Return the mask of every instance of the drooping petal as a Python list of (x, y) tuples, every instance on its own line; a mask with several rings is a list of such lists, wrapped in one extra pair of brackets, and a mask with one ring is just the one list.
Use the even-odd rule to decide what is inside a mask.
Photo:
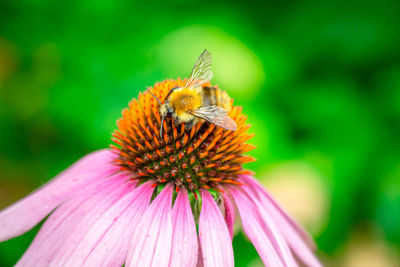
[(179, 193), (175, 201), (172, 213), (173, 234), (172, 243), (170, 263), (169, 265), (170, 267), (189, 266), (196, 266), (198, 258), (198, 241), (196, 227), (193, 216), (186, 189), (182, 188)]
[(57, 252), (67, 239), (75, 227), (95, 210), (102, 210), (118, 199), (121, 194), (121, 187), (124, 188), (122, 179), (118, 176), (113, 176), (102, 183), (92, 187), (86, 188), (88, 190), (76, 196), (56, 209), (54, 213), (50, 215), (41, 228), (31, 245), (17, 264), (17, 266), (48, 266), (52, 259), (56, 256)]
[(265, 188), (256, 180), (250, 176), (245, 175), (240, 177), (244, 182), (244, 183), (249, 185), (257, 193), (258, 197), (263, 199), (267, 202), (271, 204), (277, 212), (280, 218), (284, 219), (303, 240), (307, 244), (312, 251), (316, 249), (315, 243), (308, 233), (288, 214), (285, 211), (275, 200)]
[(256, 209), (255, 205), (252, 204), (251, 201), (245, 194), (231, 186), (230, 191), (235, 201), (239, 211), (244, 231), (251, 241), (258, 252), (262, 260), (266, 266), (272, 266), (281, 267), (285, 266), (270, 239), (266, 234), (264, 230), (262, 221)]
[(153, 190), (149, 182), (126, 194), (109, 208), (95, 223), (89, 230), (71, 253), (69, 257), (64, 257), (66, 261), (56, 263), (64, 266), (122, 266), (125, 260), (131, 235), (136, 226), (138, 220), (148, 206)]
[(279, 226), (287, 241), (290, 247), (299, 259), (304, 262), (308, 266), (321, 266), (320, 262), (319, 262), (312, 251), (315, 247), (313, 240), (309, 236), (302, 227), (295, 222), (279, 205), (266, 190), (259, 183), (249, 176), (243, 176), (242, 179), (244, 183), (249, 185), (249, 188), (251, 188), (256, 192), (261, 204), (276, 222)]
[(224, 204), (225, 210), (225, 220), (228, 228), (229, 234), (230, 232), (231, 239), (233, 239), (233, 229), (236, 215), (234, 206), (229, 196), (225, 193), (223, 193)]
[(172, 198), (172, 185), (167, 185), (151, 204), (144, 214), (140, 222), (136, 228), (131, 241), (126, 262), (126, 266), (168, 266), (170, 257), (172, 238), (172, 210), (171, 206)]
[(276, 223), (264, 206), (260, 204), (260, 202), (247, 185), (241, 187), (248, 195), (248, 201), (254, 205), (255, 209), (258, 213), (262, 221), (261, 225), (264, 225), (264, 229), (267, 236), (271, 241), (276, 251), (277, 251), (285, 265), (286, 266), (298, 266), (294, 259), (292, 254), (285, 239), (281, 229), (279, 229)]
[(199, 236), (203, 258), (204, 267), (219, 266), (234, 266), (234, 261), (232, 243), (225, 221), (218, 207), (210, 193), (205, 190), (201, 190), (202, 202), (202, 206), (199, 221)]
[(124, 183), (117, 188), (111, 193), (112, 197), (106, 202), (99, 204), (95, 204), (90, 211), (85, 214), (70, 231), (66, 238), (61, 245), (51, 262), (50, 265), (65, 266), (69, 259), (73, 254), (76, 248), (82, 241), (88, 232), (107, 211), (111, 207), (117, 202), (125, 195), (129, 192), (133, 190), (133, 185), (130, 183)]
[(50, 182), (46, 184), (28, 196), (0, 212), (0, 242), (22, 234), (29, 230), (38, 223), (56, 207), (64, 201), (79, 188), (81, 188), (100, 179), (101, 177), (105, 177), (114, 171), (115, 167), (110, 164), (112, 157), (112, 153), (108, 150), (101, 150), (88, 155), (57, 176)]

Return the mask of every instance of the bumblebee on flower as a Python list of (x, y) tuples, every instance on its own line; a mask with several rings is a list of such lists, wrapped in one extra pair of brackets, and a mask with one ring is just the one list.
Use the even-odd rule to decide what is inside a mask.
[(235, 106), (226, 92), (211, 84), (211, 55), (206, 49), (200, 56), (187, 80), (167, 80), (157, 84), (131, 101), (128, 108), (123, 110), (121, 119), (117, 121), (118, 129), (113, 134), (114, 145), (107, 149), (92, 153), (79, 161), (48, 184), (0, 213), (0, 242), (25, 232), (51, 213), (31, 245), (16, 266), (77, 266), (193, 266), (234, 266), (232, 243), (236, 207), (239, 212), (245, 232), (254, 245), (266, 266), (298, 266), (294, 255), (308, 266), (321, 266), (312, 252), (313, 243), (304, 230), (285, 213), (262, 186), (252, 177), (253, 173), (242, 168), (243, 164), (255, 159), (245, 154), (255, 147), (247, 142), (253, 135), (246, 132), (250, 128), (240, 107)]
[(190, 129), (198, 122), (200, 118), (225, 129), (235, 131), (237, 127), (236, 123), (228, 116), (232, 104), (228, 94), (217, 87), (203, 86), (211, 80), (213, 74), (211, 70), (211, 65), (212, 61), (211, 54), (205, 49), (196, 62), (188, 79), (183, 86), (176, 86), (170, 89), (164, 98), (164, 102), (162, 102), (147, 88), (150, 94), (157, 100), (160, 105), (160, 112), (162, 119), (160, 129), (160, 136), (162, 137), (163, 120), (169, 113), (173, 116), (176, 124), (186, 123), (186, 129)]
[[(242, 169), (241, 164), (254, 161), (253, 157), (241, 155), (251, 150), (255, 147), (244, 142), (254, 136), (245, 132), (250, 126), (245, 124), (245, 118), (238, 107), (232, 108), (232, 101), (225, 92), (216, 87), (211, 87), (208, 80), (211, 76), (211, 55), (206, 49), (198, 59), (188, 80), (166, 81), (158, 84), (153, 88), (146, 88), (150, 94), (140, 94), (138, 100), (130, 103), (129, 109), (124, 110), (121, 118), (118, 122), (119, 129), (114, 134), (114, 141), (119, 147), (111, 146), (119, 157), (115, 161), (123, 169), (139, 175), (136, 179), (140, 181), (154, 180), (159, 184), (173, 183), (178, 191), (182, 184), (192, 191), (199, 188), (212, 189), (222, 191), (219, 184), (239, 184), (237, 178), (239, 174), (252, 174)], [(148, 124), (145, 130), (140, 124), (141, 120)], [(156, 137), (159, 125), (160, 138)], [(236, 121), (239, 123), (238, 132)], [(145, 107), (150, 108), (148, 113)], [(158, 99), (164, 99), (163, 103)]]

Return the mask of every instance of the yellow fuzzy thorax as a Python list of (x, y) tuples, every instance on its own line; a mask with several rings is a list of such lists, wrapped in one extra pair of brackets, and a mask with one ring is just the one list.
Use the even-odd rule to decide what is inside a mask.
[(176, 115), (179, 116), (186, 115), (187, 111), (192, 111), (196, 110), (200, 108), (202, 104), (202, 97), (199, 91), (192, 88), (182, 88), (180, 89), (176, 89), (171, 95), (169, 102), (171, 106), (175, 111)]

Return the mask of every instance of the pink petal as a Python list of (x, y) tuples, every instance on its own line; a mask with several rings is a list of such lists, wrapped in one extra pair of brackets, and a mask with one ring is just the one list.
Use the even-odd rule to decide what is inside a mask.
[(236, 215), (234, 206), (229, 196), (225, 193), (223, 195), (225, 211), (225, 221), (227, 225), (229, 233), (231, 237), (232, 240), (233, 238), (233, 229)]
[(321, 266), (318, 260), (315, 256), (311, 249), (315, 247), (315, 246), (312, 240), (302, 227), (296, 223), (279, 205), (268, 193), (259, 183), (249, 176), (241, 177), (245, 183), (250, 185), (252, 189), (256, 192), (259, 198), (261, 204), (276, 222), (279, 226), (286, 239), (289, 244), (290, 248), (292, 249), (299, 259), (309, 266)]
[(133, 235), (127, 257), (126, 266), (168, 266), (170, 257), (172, 237), (172, 220), (171, 216), (172, 212), (171, 208), (172, 196), (172, 185), (167, 185), (151, 204), (144, 214)]
[(0, 212), (0, 242), (22, 234), (29, 230), (39, 222), (56, 207), (64, 201), (78, 189), (84, 186), (110, 174), (115, 169), (110, 163), (112, 159), (112, 153), (108, 150), (102, 150), (90, 154), (85, 157), (57, 176), (50, 182), (46, 184), (28, 196), (22, 199), (16, 203)]
[(99, 185), (87, 188), (80, 196), (76, 196), (72, 199), (65, 203), (52, 214), (47, 219), (32, 243), (29, 248), (17, 264), (17, 266), (48, 266), (50, 262), (55, 256), (60, 247), (62, 246), (75, 227), (89, 215), (90, 217), (92, 210), (106, 207), (118, 199), (121, 194), (121, 187), (124, 188), (123, 181), (120, 176), (115, 176)]
[(64, 266), (122, 266), (125, 260), (131, 235), (136, 226), (135, 225), (149, 203), (153, 190), (149, 182), (126, 194), (108, 209), (95, 223), (89, 230), (78, 244), (73, 250), (71, 254), (67, 257), (65, 262), (55, 262)]
[(308, 233), (289, 215), (285, 212), (283, 208), (279, 205), (266, 189), (256, 180), (250, 176), (241, 176), (241, 179), (253, 189), (257, 194), (259, 198), (263, 199), (272, 205), (279, 215), (279, 217), (286, 221), (293, 229), (303, 240), (310, 248), (312, 250), (316, 249), (315, 243)]
[(269, 213), (260, 202), (254, 194), (246, 185), (241, 187), (249, 196), (248, 201), (255, 205), (255, 209), (258, 213), (263, 223), (264, 227), (264, 231), (266, 232), (267, 236), (271, 241), (275, 249), (279, 254), (286, 267), (287, 266), (298, 266), (294, 259), (292, 254), (287, 244), (283, 234), (276, 224), (276, 223)]
[(275, 248), (270, 239), (266, 234), (264, 230), (262, 221), (254, 205), (251, 201), (245, 194), (231, 186), (230, 191), (236, 203), (241, 217), (243, 228), (246, 234), (249, 238), (258, 252), (262, 260), (266, 266), (275, 266), (273, 267), (285, 266), (278, 254)]
[(196, 227), (191, 208), (189, 201), (187, 192), (185, 189), (181, 189), (177, 197), (173, 207), (172, 216), (173, 234), (172, 241), (171, 256), (169, 266), (196, 266), (198, 258), (198, 241)]
[(85, 236), (88, 232), (110, 207), (115, 204), (118, 200), (129, 192), (133, 190), (133, 185), (130, 183), (126, 183), (119, 186), (111, 193), (112, 197), (113, 198), (109, 198), (109, 201), (95, 204), (86, 214), (81, 214), (83, 215), (73, 227), (67, 235), (57, 252), (54, 256), (50, 264), (51, 265), (60, 265), (65, 266), (65, 264), (73, 254), (75, 249), (82, 241)]
[(202, 189), (201, 193), (202, 197), (202, 206), (199, 221), (199, 235), (202, 253), (203, 255), (203, 262), (205, 267), (216, 266), (234, 266), (234, 261), (232, 243), (225, 221), (216, 203), (208, 191)]

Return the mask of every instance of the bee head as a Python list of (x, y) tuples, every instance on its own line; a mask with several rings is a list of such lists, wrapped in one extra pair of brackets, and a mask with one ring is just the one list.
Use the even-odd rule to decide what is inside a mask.
[(173, 110), (170, 105), (168, 101), (166, 101), (166, 102), (160, 105), (159, 111), (161, 116), (164, 117), (168, 115), (169, 114), (173, 113)]
[(162, 137), (162, 132), (163, 122), (166, 116), (171, 113), (173, 112), (173, 110), (169, 104), (168, 100), (163, 103), (151, 92), (149, 88), (146, 88), (149, 93), (155, 98), (160, 105), (159, 111), (160, 111), (161, 118), (160, 133), (160, 137)]
[(162, 132), (163, 122), (165, 118), (168, 114), (172, 114), (173, 112), (173, 110), (168, 101), (163, 102), (165, 103), (160, 104), (160, 106), (159, 111), (161, 116), (160, 133), (160, 137), (162, 137)]

